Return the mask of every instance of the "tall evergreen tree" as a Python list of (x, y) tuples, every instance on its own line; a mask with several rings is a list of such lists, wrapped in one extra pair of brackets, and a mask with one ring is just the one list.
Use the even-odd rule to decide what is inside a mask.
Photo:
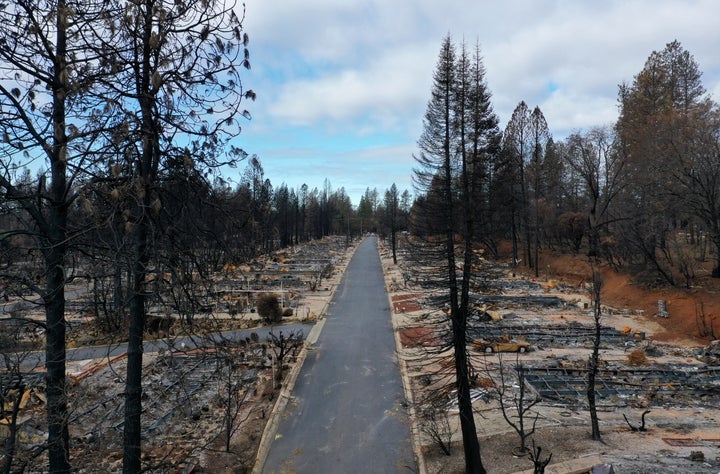
[(499, 152), (502, 136), (498, 126), (499, 120), (492, 107), (491, 96), (485, 78), (485, 73), (479, 43), (475, 47), (471, 61), (466, 98), (467, 104), (467, 137), (466, 150), (467, 172), (469, 180), (470, 193), (472, 200), (465, 212), (470, 213), (473, 220), (472, 225), (475, 233), (475, 238), (487, 243), (491, 240), (491, 216), (490, 191), (492, 184), (492, 168)]
[[(470, 395), (470, 364), (468, 359), (466, 339), (470, 283), (476, 227), (470, 209), (475, 201), (476, 179), (480, 174), (477, 169), (481, 157), (492, 149), (491, 144), (497, 141), (497, 120), (491, 110), (479, 53), (471, 60), (464, 45), (458, 56), (449, 34), (443, 41), (433, 79), (433, 86), (423, 122), (423, 131), (418, 141), (419, 155), (415, 157), (417, 165), (414, 171), (414, 181), (421, 195), (416, 201), (416, 222), (426, 222), (431, 225), (426, 234), (439, 231), (441, 235), (432, 235), (422, 248), (430, 262), (434, 260), (445, 275), (443, 285), (447, 287), (447, 301), (451, 330), (451, 343), (455, 365), (455, 378), (466, 469), (467, 473), (484, 473)], [(455, 251), (457, 234), (461, 236), (462, 242), (460, 259), (462, 271), (458, 280), (457, 258)]]
[[(713, 158), (701, 165), (694, 158), (705, 156), (717, 156), (715, 132), (707, 132), (713, 129), (714, 104), (706, 97), (706, 92), (701, 82), (699, 68), (692, 55), (683, 48), (678, 41), (672, 41), (663, 50), (652, 52), (640, 73), (636, 75), (631, 85), (623, 85), (620, 89), (620, 116), (616, 124), (620, 151), (623, 155), (628, 182), (632, 184), (621, 197), (623, 209), (627, 217), (624, 227), (624, 236), (643, 254), (646, 264), (652, 267), (669, 282), (674, 283), (672, 274), (661, 261), (661, 256), (669, 254), (667, 246), (668, 234), (690, 211), (705, 224), (717, 249), (720, 249), (720, 204), (717, 197), (717, 188), (696, 178), (712, 176), (713, 165), (708, 169), (706, 165), (718, 161)], [(716, 263), (713, 275), (720, 278), (720, 258)]]
[[(92, 28), (102, 9), (96, 2), (85, 2), (81, 13), (76, 2), (61, 0), (53, 1), (18, 0), (11, 2), (0, 2), (0, 94), (0, 129), (4, 135), (0, 143), (0, 193), (3, 199), (17, 207), (17, 226), (13, 232), (3, 232), (0, 241), (19, 235), (27, 235), (33, 244), (21, 253), (29, 260), (39, 257), (43, 270), (39, 275), (29, 276), (25, 268), (18, 277), (20, 284), (41, 296), (45, 312), (45, 350), (49, 473), (63, 473), (71, 471), (68, 424), (68, 406), (66, 392), (66, 359), (65, 284), (70, 273), (67, 259), (74, 236), (68, 210), (78, 198), (73, 187), (93, 158), (86, 138), (92, 136), (98, 123), (91, 112), (99, 105), (81, 94), (89, 94), (97, 60), (87, 48), (82, 32)], [(31, 185), (17, 174), (25, 166), (38, 167), (38, 179)]]
[(517, 265), (518, 251), (517, 245), (521, 234), (524, 238), (526, 262), (528, 267), (532, 267), (532, 255), (530, 237), (530, 227), (528, 205), (528, 194), (526, 174), (526, 167), (533, 150), (532, 149), (531, 113), (526, 103), (522, 100), (516, 107), (506, 128), (503, 139), (503, 158), (505, 162), (505, 174), (507, 179), (504, 183), (508, 188), (511, 199), (511, 214), (513, 253), (513, 263)]
[(541, 187), (544, 164), (543, 160), (547, 143), (550, 138), (550, 132), (544, 115), (538, 106), (536, 106), (530, 116), (531, 145), (532, 149), (531, 163), (533, 192), (533, 211), (534, 223), (533, 227), (534, 241), (534, 266), (535, 276), (539, 277), (539, 261), (541, 201), (543, 194)]

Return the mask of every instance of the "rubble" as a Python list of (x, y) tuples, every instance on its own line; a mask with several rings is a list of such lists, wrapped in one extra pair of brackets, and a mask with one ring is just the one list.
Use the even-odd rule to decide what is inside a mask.
[(712, 340), (709, 345), (702, 349), (697, 352), (697, 359), (702, 361), (707, 364), (712, 365), (720, 365), (720, 340)]
[[(539, 401), (531, 410), (539, 417), (536, 440), (555, 457), (548, 469), (562, 470), (572, 459), (597, 453), (599, 448), (590, 439), (587, 395), (588, 361), (596, 331), (587, 287), (573, 288), (557, 280), (539, 281), (521, 277), (506, 266), (485, 261), (473, 277), (467, 337), (474, 392), (484, 394), (473, 398), (477, 432), (494, 472), (512, 472), (527, 469), (510, 451), (515, 434), (501, 416), (496, 389), (502, 383), (509, 387), (505, 396), (511, 400), (518, 396), (520, 379), (524, 384), (526, 396)], [(595, 465), (619, 472), (641, 472), (649, 466), (664, 466), (653, 472), (719, 472), (720, 460), (715, 460), (717, 448), (710, 440), (717, 438), (720, 415), (720, 344), (716, 340), (703, 348), (659, 342), (653, 338), (657, 325), (640, 310), (602, 306), (600, 337), (600, 370), (596, 379), (596, 395), (604, 443)], [(386, 265), (386, 281), (397, 281), (401, 274), (406, 284), (400, 289), (389, 284), (400, 353), (410, 399), (418, 402), (437, 389), (445, 393), (454, 385), (453, 359), (447, 343), (450, 330), (445, 289), (433, 284), (430, 267), (412, 267), (413, 259), (401, 252), (398, 266)], [(462, 469), (461, 456), (441, 456), (429, 440), (416, 431), (415, 442), (428, 471)], [(484, 350), (489, 342), (523, 337), (535, 350), (522, 353), (489, 356)], [(663, 439), (676, 438), (679, 432), (698, 442), (705, 462), (690, 462), (689, 444), (670, 451)], [(639, 419), (641, 411), (652, 412), (643, 422), (644, 431), (630, 429), (626, 419)], [(458, 419), (450, 417), (453, 444), (461, 444)], [(673, 301), (661, 304), (666, 313)], [(516, 467), (500, 471), (499, 465)]]
[[(205, 306), (194, 317), (192, 341), (181, 344), (187, 330), (176, 315), (160, 305), (152, 309), (158, 322), (150, 321), (151, 337), (162, 339), (166, 344), (146, 340), (143, 373), (143, 465), (146, 472), (218, 472), (213, 463), (249, 469), (255, 461), (255, 454), (269, 415), (277, 399), (274, 378), (276, 363), (272, 343), (256, 336), (237, 339), (224, 336), (223, 330), (254, 327), (260, 324), (254, 301), (261, 295), (272, 293), (279, 296), (283, 304), (282, 323), (315, 320), (323, 314), (353, 248), (347, 248), (345, 238), (329, 238), (299, 246), (242, 265), (227, 265), (213, 280), (202, 297)], [(114, 354), (121, 345), (113, 342), (100, 358), (71, 361), (67, 363), (72, 459), (77, 472), (119, 472), (122, 466), (122, 434), (124, 419), (124, 385), (126, 353)], [(27, 472), (41, 471), (46, 462), (32, 447), (42, 447), (46, 439), (44, 407), (44, 372), (22, 373), (26, 390), (21, 396), (17, 462), (28, 462)], [(70, 341), (77, 346), (109, 342), (87, 315), (87, 292), (77, 290), (69, 306), (78, 312), (68, 316)], [(228, 412), (234, 417), (230, 452), (224, 454)], [(5, 438), (9, 406), (3, 406), (0, 418), (0, 444)], [(10, 374), (0, 371), (0, 388), (13, 384)], [(297, 355), (292, 352), (283, 357), (283, 365), (292, 366)], [(212, 336), (201, 332), (212, 331)]]
[[(485, 322), (470, 320), (468, 330), (468, 337), (477, 338), (483, 337), (491, 339), (496, 339), (507, 334), (520, 334), (528, 341), (535, 345), (548, 347), (558, 345), (564, 347), (584, 347), (591, 343), (595, 329), (590, 325), (577, 322), (568, 322), (564, 324), (542, 324), (536, 320), (530, 321), (517, 318), (508, 320)], [(614, 345), (627, 347), (629, 342), (636, 342), (636, 336), (624, 333), (612, 327), (604, 326), (601, 329), (601, 339), (605, 345)]]
[[(673, 404), (694, 405), (720, 407), (720, 369), (712, 368), (655, 368), (612, 368), (600, 370), (596, 379), (596, 391), (599, 404), (608, 404), (614, 406), (625, 405), (633, 399), (637, 401), (644, 399), (651, 401), (653, 405)], [(535, 393), (543, 398), (551, 400), (563, 400), (572, 405), (579, 402), (583, 405), (587, 387), (587, 369), (578, 367), (535, 367), (523, 366), (525, 379)]]

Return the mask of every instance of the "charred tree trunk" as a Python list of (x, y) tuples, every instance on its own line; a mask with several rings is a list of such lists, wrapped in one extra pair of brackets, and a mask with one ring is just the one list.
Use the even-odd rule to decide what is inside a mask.
[(128, 355), (125, 390), (125, 404), (123, 450), (123, 473), (128, 474), (141, 472), (141, 448), (142, 376), (143, 341), (145, 322), (145, 284), (147, 256), (147, 225), (142, 218), (135, 228), (135, 244), (136, 260), (133, 271), (132, 292), (130, 299), (129, 312)]
[(153, 113), (154, 97), (146, 91), (151, 91), (151, 36), (153, 32), (153, 9), (145, 5), (142, 31), (143, 35), (139, 83), (140, 94), (139, 102), (142, 119), (142, 148), (135, 167), (135, 178), (139, 188), (138, 205), (134, 213), (135, 222), (132, 223), (134, 252), (129, 312), (128, 353), (125, 392), (124, 434), (123, 443), (123, 474), (131, 474), (141, 472), (141, 435), (143, 338), (145, 327), (145, 310), (147, 265), (149, 261), (149, 249), (151, 196), (154, 179), (158, 172), (160, 154), (158, 130)]
[(599, 349), (601, 341), (601, 326), (600, 322), (601, 312), (601, 291), (602, 281), (598, 270), (593, 267), (593, 286), (592, 290), (593, 302), (593, 313), (595, 325), (595, 331), (593, 341), (593, 350), (590, 358), (588, 379), (587, 394), (589, 408), (591, 420), (592, 439), (596, 441), (602, 441), (599, 426), (596, 403), (596, 395), (595, 391), (597, 374), (599, 369)]
[(513, 267), (517, 267), (518, 263), (518, 236), (516, 220), (516, 215), (514, 202), (515, 202), (514, 196), (512, 200), (513, 203), (511, 213), (511, 231), (512, 253), (512, 259)]
[(529, 455), (530, 460), (533, 464), (533, 474), (545, 474), (545, 469), (550, 462), (552, 458), (552, 454), (551, 452), (547, 458), (543, 459), (541, 453), (543, 448), (539, 447), (536, 447), (533, 440), (533, 447)]
[(539, 257), (540, 237), (539, 214), (537, 209), (538, 203), (536, 198), (535, 226), (534, 233), (535, 233), (534, 238), (534, 253), (535, 273), (535, 277), (538, 278), (539, 276)]
[(119, 261), (117, 261), (113, 277), (113, 301), (112, 316), (113, 330), (117, 330), (124, 327), (125, 319), (125, 307), (126, 303), (122, 283), (122, 267)]
[(70, 473), (67, 400), (65, 382), (66, 363), (65, 292), (65, 278), (64, 263), (67, 247), (66, 239), (68, 211), (67, 194), (67, 137), (65, 131), (67, 73), (66, 68), (66, 34), (65, 1), (59, 0), (57, 8), (57, 40), (53, 84), (53, 107), (54, 141), (51, 159), (51, 182), (48, 227), (49, 247), (45, 250), (46, 280), (46, 292), (44, 299), (47, 326), (46, 333), (46, 379), (49, 473)]
[[(449, 158), (445, 163), (445, 192), (448, 205), (447, 250), (450, 290), (451, 316), (454, 354), (459, 413), (464, 448), (466, 473), (482, 474), (486, 472), (482, 463), (471, 400), (466, 337), (469, 300), (469, 282), (472, 265), (472, 248), (473, 222), (471, 208), (470, 183), (468, 177), (467, 156), (463, 152), (461, 180), (462, 208), (465, 217), (461, 227), (463, 242), (463, 259), (461, 283), (458, 289), (457, 274), (454, 247), (453, 215), (454, 211), (451, 183), (451, 168)], [(464, 123), (461, 122), (460, 148), (465, 151)], [(460, 290), (460, 297), (458, 301), (458, 290)]]
[(453, 233), (449, 232), (446, 249), (448, 261), (450, 302), (453, 343), (458, 406), (465, 458), (465, 473), (480, 474), (485, 473), (480, 454), (480, 448), (475, 424), (470, 391), (466, 342), (466, 307), (462, 308), (458, 299), (458, 290), (454, 250)]
[[(17, 439), (17, 421), (23, 394), (25, 390), (25, 386), (20, 378), (20, 382), (16, 385), (17, 395), (13, 401), (10, 416), (5, 420), (8, 420), (7, 428), (8, 432), (5, 444), (3, 474), (11, 474), (12, 470), (12, 466), (15, 454)], [(0, 395), (0, 401), (5, 405), (8, 401)]]
[[(469, 474), (485, 473), (481, 458), (470, 393), (470, 372), (472, 368), (468, 357), (466, 337), (469, 293), (473, 254), (472, 183), (468, 178), (472, 168), (469, 162), (469, 116), (473, 115), (479, 127), (474, 134), (492, 133), (479, 125), (495, 127), (492, 117), (489, 121), (477, 119), (479, 111), (489, 110), (478, 105), (478, 101), (486, 104), (482, 77), (483, 69), (479, 64), (471, 67), (464, 46), (459, 62), (455, 62), (455, 50), (449, 35), (443, 42), (437, 68), (433, 78), (433, 93), (426, 112), (424, 130), (418, 143), (422, 152), (415, 158), (421, 166), (415, 170), (415, 177), (426, 193), (419, 207), (427, 235), (433, 235), (427, 252), (438, 263), (446, 277), (442, 282), (443, 290), (447, 290), (450, 330), (448, 345), (453, 349), (454, 374), (465, 463), (465, 472)], [(455, 250), (458, 235), (462, 244), (462, 270), (459, 270)], [(478, 75), (474, 84), (471, 80), (476, 71)]]
[[(521, 162), (520, 171), (521, 201), (521, 206), (520, 210), (521, 214), (521, 222), (523, 235), (525, 242), (525, 252), (527, 260), (527, 268), (533, 268), (532, 243), (530, 233), (530, 221), (527, 194), (528, 194), (527, 189), (526, 181), (524, 176), (525, 172), (523, 164)], [(521, 153), (521, 160), (523, 160), (523, 153)]]
[(391, 240), (392, 252), (393, 262), (396, 266), (397, 264), (397, 247), (396, 230), (394, 222), (393, 222), (391, 230)]
[(720, 278), (720, 233), (718, 233), (715, 238), (714, 241), (716, 249), (715, 256), (715, 262), (712, 273), (712, 278)]
[(65, 372), (66, 372), (66, 354), (65, 339), (66, 331), (64, 315), (65, 307), (64, 287), (65, 283), (65, 277), (62, 264), (64, 253), (64, 249), (54, 248), (49, 251), (47, 262), (48, 270), (45, 307), (47, 325), (46, 336), (46, 382), (49, 466), (51, 473), (70, 473), (68, 418)]
[(457, 314), (452, 318), (453, 326), (453, 345), (455, 353), (455, 369), (457, 382), (459, 414), (464, 448), (466, 473), (482, 474), (486, 472), (483, 466), (480, 454), (480, 448), (474, 418), (471, 399), (465, 338), (466, 325), (462, 314)]

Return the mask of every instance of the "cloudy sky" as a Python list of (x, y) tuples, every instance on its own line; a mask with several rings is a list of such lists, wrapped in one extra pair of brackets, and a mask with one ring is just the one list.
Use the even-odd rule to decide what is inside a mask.
[(703, 74), (703, 84), (716, 101), (720, 100), (720, 30), (717, 23), (718, 4), (716, 0), (509, 0), (499, 1), (443, 0), (246, 0), (245, 31), (249, 34), (252, 70), (245, 73), (244, 85), (257, 92), (257, 101), (247, 104), (253, 117), (235, 143), (259, 158), (272, 185), (322, 187), (326, 177), (335, 191), (343, 186), (355, 206), (368, 186), (382, 193), (393, 183), (412, 192), (413, 160), (442, 39), (449, 33), (457, 44), (464, 40), (471, 46), (479, 41), (495, 111), (503, 129), (516, 105), (523, 99), (530, 107), (540, 106), (555, 138), (562, 139), (570, 132), (613, 123), (617, 116), (617, 88), (621, 82), (631, 82), (653, 50), (660, 50), (676, 38), (695, 58)]

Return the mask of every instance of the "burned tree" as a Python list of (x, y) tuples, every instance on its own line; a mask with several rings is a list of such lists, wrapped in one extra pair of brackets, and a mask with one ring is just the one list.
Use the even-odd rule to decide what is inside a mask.
[[(23, 255), (25, 267), (17, 271), (20, 285), (39, 295), (45, 310), (46, 334), (46, 377), (49, 471), (53, 473), (70, 472), (68, 420), (68, 405), (65, 388), (65, 367), (66, 361), (65, 286), (73, 273), (67, 262), (75, 231), (68, 216), (77, 196), (73, 186), (93, 160), (93, 138), (98, 127), (96, 119), (89, 111), (99, 106), (90, 93), (93, 87), (89, 78), (96, 77), (96, 57), (87, 51), (81, 31), (91, 29), (102, 7), (96, 2), (84, 2), (82, 14), (78, 14), (78, 5), (69, 1), (18, 1), (0, 3), (0, 21), (4, 25), (0, 33), (0, 126), (3, 132), (0, 149), (0, 201), (12, 209), (15, 222), (0, 233), (0, 241), (16, 246), (17, 255)], [(36, 179), (23, 170), (31, 167), (37, 171)]]
[(652, 411), (646, 408), (641, 415), (641, 424), (638, 426), (633, 425), (629, 420), (625, 414), (623, 414), (623, 417), (626, 422), (631, 430), (631, 431), (635, 432), (640, 431), (638, 432), (643, 432), (647, 431), (646, 424), (646, 415)]
[(602, 234), (608, 232), (611, 225), (622, 219), (614, 209), (615, 202), (626, 187), (626, 175), (627, 161), (618, 148), (617, 138), (610, 130), (603, 128), (596, 128), (585, 134), (577, 133), (568, 136), (565, 162), (576, 174), (585, 208), (586, 221), (585, 228), (588, 238), (588, 257), (597, 258), (602, 257), (601, 246)]
[(237, 17), (232, 5), (214, 1), (164, 2), (143, 0), (131, 3), (109, 2), (104, 27), (91, 32), (101, 64), (108, 70), (116, 72), (112, 80), (102, 84), (110, 106), (126, 132), (111, 136), (108, 140), (122, 144), (125, 151), (112, 165), (112, 173), (103, 173), (116, 185), (115, 193), (131, 197), (123, 210), (124, 230), (130, 243), (128, 291), (129, 324), (124, 435), (124, 472), (135, 473), (141, 470), (142, 359), (147, 300), (154, 290), (151, 283), (158, 256), (158, 245), (173, 237), (163, 233), (158, 217), (163, 208), (162, 177), (173, 165), (180, 164), (186, 168), (207, 171), (226, 165), (234, 165), (247, 154), (233, 146), (224, 148), (228, 139), (240, 133), (239, 117), (249, 118), (249, 113), (241, 108), (241, 101), (255, 98), (253, 91), (243, 90), (240, 74), (240, 67), (249, 67), (248, 38), (243, 32), (242, 18)]
[(655, 254), (667, 252), (667, 236), (673, 229), (672, 222), (682, 219), (696, 218), (708, 235), (709, 240), (716, 248), (712, 277), (720, 277), (720, 169), (718, 157), (718, 106), (710, 98), (701, 80), (702, 74), (694, 57), (675, 39), (659, 51), (653, 51), (631, 83), (620, 86), (619, 95), (620, 114), (615, 126), (623, 155), (630, 166), (626, 166), (625, 179), (632, 184), (622, 195), (622, 208), (629, 219), (625, 227), (624, 237), (641, 250), (643, 256), (668, 283), (674, 284), (673, 274), (663, 266)]
[(506, 186), (509, 186), (511, 201), (510, 200), (512, 242), (513, 246), (513, 265), (517, 265), (519, 252), (517, 247), (518, 241), (524, 239), (525, 249), (525, 257), (528, 268), (532, 268), (532, 246), (530, 238), (530, 223), (528, 206), (527, 162), (534, 150), (531, 144), (531, 111), (525, 102), (521, 101), (514, 110), (503, 136), (503, 156), (507, 177)]
[(526, 425), (527, 420), (527, 416), (534, 406), (541, 402), (539, 397), (529, 400), (527, 399), (525, 373), (525, 366), (516, 358), (515, 364), (513, 368), (517, 376), (518, 392), (512, 394), (512, 398), (510, 401), (506, 394), (508, 387), (506, 368), (503, 362), (502, 357), (499, 353), (498, 357), (499, 363), (499, 383), (496, 387), (496, 392), (503, 417), (510, 427), (514, 429), (518, 435), (520, 440), (520, 445), (517, 450), (517, 455), (524, 455), (528, 453), (527, 441), (535, 432), (536, 423), (540, 414), (537, 412), (532, 420), (532, 425), (529, 429)]
[(397, 265), (397, 233), (399, 225), (399, 198), (397, 186), (393, 183), (391, 187), (385, 192), (385, 197), (384, 201), (385, 205), (385, 210), (386, 224), (389, 229), (390, 235), (393, 263)]
[(224, 431), (224, 442), (225, 452), (230, 452), (232, 439), (240, 428), (243, 422), (247, 421), (253, 410), (242, 411), (246, 408), (248, 397), (250, 393), (249, 386), (244, 386), (242, 377), (240, 373), (243, 360), (246, 354), (235, 347), (219, 346), (220, 351), (217, 363), (219, 375), (218, 397), (223, 407), (223, 417), (222, 424)]
[[(7, 474), (24, 471), (22, 460), (17, 461), (20, 453), (18, 448), (19, 422), (20, 412), (26, 402), (26, 390), (33, 388), (33, 381), (28, 379), (37, 367), (27, 366), (33, 351), (37, 350), (37, 342), (31, 335), (38, 323), (22, 318), (11, 318), (0, 325), (0, 355), (2, 366), (0, 370), (0, 426), (4, 427), (2, 434), (4, 438), (4, 445), (0, 453), (0, 472)], [(32, 377), (37, 381), (38, 377)]]
[(549, 454), (548, 457), (543, 459), (542, 454), (542, 448), (539, 446), (536, 447), (534, 441), (533, 442), (532, 451), (527, 455), (533, 464), (533, 474), (544, 474), (545, 469), (550, 462), (552, 458), (552, 453)]
[(593, 348), (589, 361), (588, 381), (586, 390), (591, 420), (592, 439), (596, 441), (602, 441), (599, 426), (596, 403), (596, 379), (599, 369), (599, 350), (601, 342), (601, 298), (602, 278), (598, 270), (593, 266), (592, 292), (594, 325)]
[(715, 329), (715, 322), (717, 318), (713, 314), (706, 315), (704, 302), (700, 302), (695, 304), (696, 322), (698, 330), (698, 335), (701, 337), (709, 337), (713, 340), (717, 339)]
[(480, 185), (477, 180), (481, 173), (484, 157), (493, 152), (498, 132), (497, 119), (492, 110), (484, 77), (484, 70), (478, 47), (472, 60), (464, 44), (458, 56), (449, 35), (443, 41), (433, 80), (433, 86), (423, 122), (424, 128), (418, 143), (420, 153), (415, 158), (418, 166), (414, 171), (415, 184), (423, 197), (418, 199), (416, 222), (429, 224), (420, 230), (424, 236), (424, 243), (415, 249), (432, 261), (438, 275), (444, 274), (441, 281), (446, 293), (445, 303), (450, 327), (449, 333), (453, 356), (454, 375), (463, 441), (466, 473), (484, 473), (470, 395), (471, 367), (468, 358), (466, 336), (470, 287), (473, 265), (476, 255), (474, 246), (476, 229), (473, 208)]
[(11, 358), (8, 354), (3, 354), (5, 360), (6, 372), (0, 372), (0, 420), (6, 429), (3, 455), (2, 474), (11, 474), (16, 453), (18, 433), (18, 420), (22, 398), (26, 389), (26, 385), (23, 374), (19, 369), (18, 365), (13, 363)]
[(303, 338), (302, 329), (297, 332), (291, 331), (286, 337), (281, 330), (278, 335), (271, 331), (268, 336), (268, 341), (275, 357), (276, 368), (275, 375), (275, 381), (278, 387), (281, 385), (283, 377), (283, 366), (288, 355), (296, 356), (303, 344)]
[(434, 398), (419, 407), (420, 414), (422, 418), (419, 424), (420, 431), (426, 435), (447, 456), (451, 456), (451, 443), (454, 432), (450, 423), (447, 404), (445, 400)]

